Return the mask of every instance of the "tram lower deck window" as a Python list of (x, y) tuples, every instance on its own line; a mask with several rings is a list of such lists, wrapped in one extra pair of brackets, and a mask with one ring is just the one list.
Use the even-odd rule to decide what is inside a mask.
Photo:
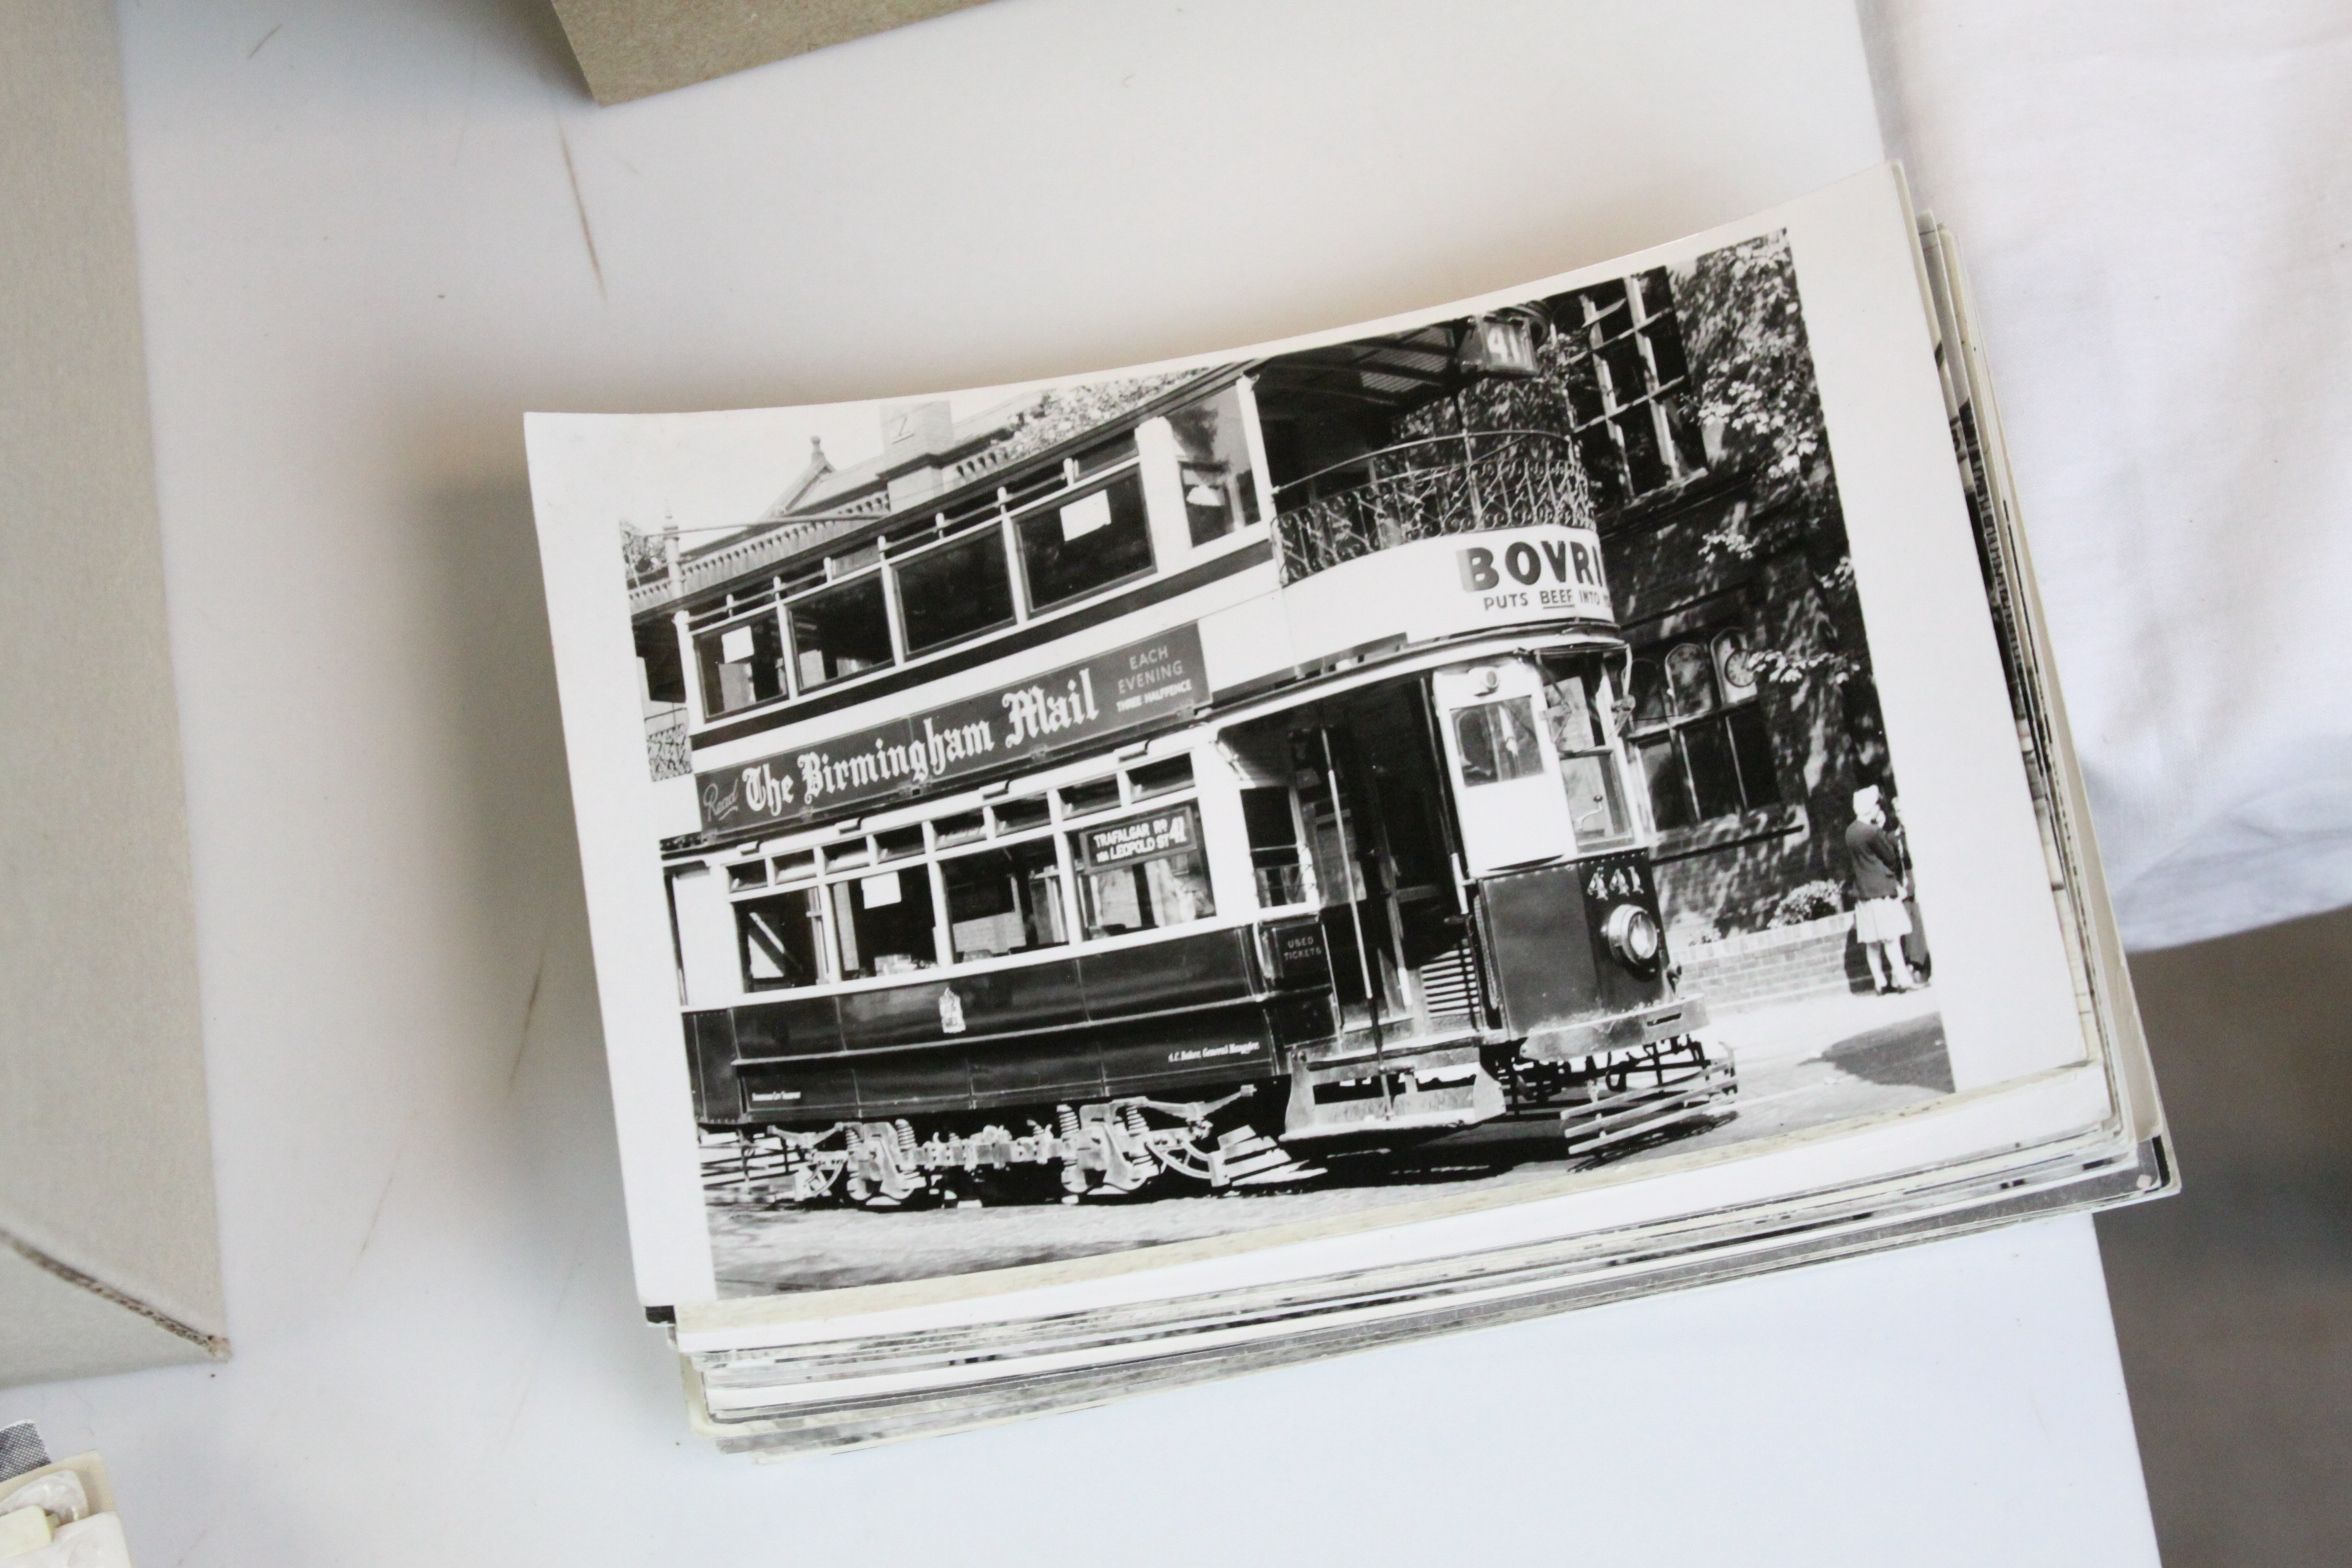
[(1046, 838), (942, 860), (939, 866), (946, 899), (952, 962), (988, 958), (1061, 945), (1066, 941), (1059, 868), (1054, 842)]
[(1253, 786), (1241, 791), (1241, 802), (1260, 908), (1272, 908), (1304, 902), (1307, 896), (1301, 835), (1293, 812), (1291, 790), (1278, 786)]
[(739, 901), (734, 906), (743, 979), (748, 990), (784, 989), (812, 984), (822, 978), (817, 921), (818, 905), (814, 888)]
[(878, 833), (874, 837), (874, 846), (878, 859), (883, 862), (895, 861), (923, 854), (925, 847), (925, 834), (920, 823)]
[(1060, 792), (1065, 817), (1076, 817), (1117, 808), (1121, 803), (1121, 790), (1119, 778), (1115, 775), (1065, 786)]
[(1121, 822), (1085, 829), (1071, 836), (1073, 858), (1080, 867), (1081, 912), (1087, 938), (1119, 935), (1185, 924), (1214, 914), (1214, 901), (1200, 844), (1198, 810), (1188, 805)]
[(1193, 760), (1188, 754), (1136, 766), (1129, 770), (1130, 793), (1138, 800), (1189, 788), (1194, 782)]
[(923, 865), (909, 865), (835, 883), (831, 888), (835, 928), (840, 950), (842, 979), (906, 973), (935, 966), (938, 960), (932, 885)]
[(1049, 801), (1042, 797), (1003, 801), (992, 808), (996, 832), (1001, 835), (1043, 826), (1050, 821), (1051, 809)]
[(982, 811), (974, 810), (937, 819), (933, 824), (934, 842), (942, 848), (976, 841), (986, 836), (986, 818)]

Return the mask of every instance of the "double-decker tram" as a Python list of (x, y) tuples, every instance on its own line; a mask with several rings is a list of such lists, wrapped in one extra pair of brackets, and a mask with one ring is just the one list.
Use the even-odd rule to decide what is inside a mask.
[(789, 1199), (888, 1206), (973, 1192), (1038, 1198), (1241, 1188), (1309, 1180), (1336, 1150), (1390, 1148), (1506, 1116), (1558, 1118), (1569, 1152), (1602, 1152), (1720, 1118), (1737, 1084), (1698, 999), (1679, 993), (1657, 902), (1643, 783), (1619, 732), (1629, 674), (1573, 449), (1558, 433), (1482, 420), (1472, 322), (1170, 379), (1058, 440), (971, 438), (941, 413), (900, 459), (814, 487), (815, 501), (680, 568), (642, 603), (640, 642), (683, 674), (690, 768), (668, 783), (680, 815), (663, 846), (693, 1096), (721, 1180), (756, 1174)]

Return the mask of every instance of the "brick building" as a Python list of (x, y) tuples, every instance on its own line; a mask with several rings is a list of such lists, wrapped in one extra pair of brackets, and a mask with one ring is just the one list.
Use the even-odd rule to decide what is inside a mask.
[(1635, 649), (1631, 735), (1645, 765), (1666, 904), (1683, 937), (1748, 932), (1832, 913), (1849, 896), (1841, 839), (1855, 788), (1874, 783), (1895, 794), (1791, 257), (1783, 237), (1771, 236), (1548, 302), (1565, 344), (1560, 375), (1590, 481), (1624, 633)]

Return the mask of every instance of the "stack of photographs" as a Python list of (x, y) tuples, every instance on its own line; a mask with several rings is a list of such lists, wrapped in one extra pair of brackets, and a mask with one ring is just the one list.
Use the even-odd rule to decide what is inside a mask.
[(1917, 215), (1891, 166), (1721, 230), (1519, 289), (1225, 354), (1041, 383), (867, 403), (671, 416), (531, 415), (527, 434), (640, 1293), (682, 1354), (695, 1421), (726, 1448), (773, 1455), (930, 1433), (2170, 1190), (2173, 1172), (2039, 614), (1972, 311), (1948, 233)]

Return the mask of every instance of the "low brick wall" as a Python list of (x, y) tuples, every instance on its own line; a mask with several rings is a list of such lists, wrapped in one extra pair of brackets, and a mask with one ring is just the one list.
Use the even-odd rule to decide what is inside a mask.
[(1712, 1010), (1724, 1012), (1809, 997), (1870, 991), (1871, 985), (1866, 959), (1852, 936), (1853, 915), (1844, 912), (1824, 919), (1675, 948), (1674, 955), (1683, 966), (1682, 990), (1704, 999)]

